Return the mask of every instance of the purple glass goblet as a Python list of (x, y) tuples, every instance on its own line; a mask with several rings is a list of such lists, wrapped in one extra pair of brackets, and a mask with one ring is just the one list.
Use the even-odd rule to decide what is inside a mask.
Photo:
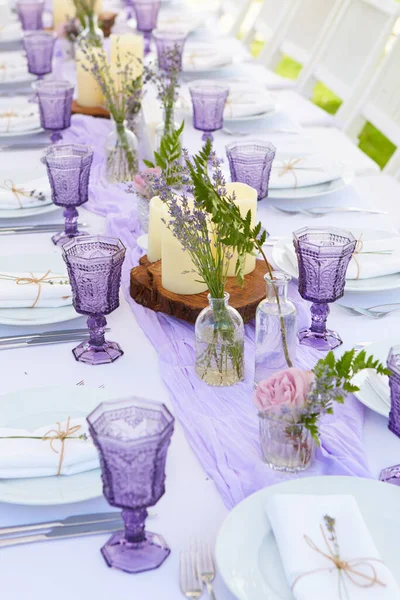
[(158, 14), (161, 6), (161, 0), (132, 0), (137, 24), (137, 30), (143, 33), (144, 39), (144, 49), (145, 55), (150, 53), (150, 47), (152, 31), (157, 27)]
[(42, 20), (44, 8), (44, 1), (38, 0), (19, 0), (16, 4), (16, 8), (18, 16), (20, 20), (21, 24), (23, 30), (30, 30), (30, 31), (43, 29), (43, 22)]
[[(187, 32), (166, 30), (156, 30), (152, 33), (155, 40), (157, 49), (158, 64), (158, 68), (168, 73), (170, 72), (172, 68), (178, 68), (180, 72), (182, 69), (182, 59), (184, 47), (188, 35)], [(174, 59), (172, 58), (174, 54)]]
[(189, 88), (193, 106), (193, 122), (194, 128), (203, 132), (202, 141), (209, 139), (213, 141), (212, 132), (222, 129), (223, 125), (223, 115), (226, 102), (229, 92), (229, 87), (206, 80), (197, 80), (189, 84)]
[(299, 293), (305, 299), (313, 303), (311, 307), (312, 323), (309, 329), (300, 330), (298, 336), (301, 343), (322, 351), (334, 349), (343, 342), (337, 333), (326, 328), (326, 323), (329, 312), (328, 304), (335, 301), (343, 296), (344, 292), (346, 271), (356, 247), (356, 240), (350, 232), (331, 227), (305, 227), (293, 233), (293, 241), (297, 256), (299, 271)]
[(23, 44), (27, 56), (28, 68), (29, 73), (36, 75), (40, 80), (45, 75), (52, 72), (52, 64), (53, 54), (56, 37), (53, 33), (44, 31), (31, 31), (24, 34)]
[(387, 368), (391, 371), (391, 375), (389, 377), (389, 383), (391, 400), (391, 404), (388, 427), (396, 436), (400, 437), (400, 344), (391, 348), (389, 354), (387, 362)]
[(61, 140), (62, 138), (60, 131), (70, 127), (71, 121), (71, 109), (74, 89), (73, 85), (66, 81), (56, 80), (43, 81), (36, 82), (34, 88), (38, 96), (41, 125), (44, 129), (52, 132), (50, 138), (53, 143)]
[(125, 248), (120, 240), (98, 236), (83, 236), (72, 239), (63, 246), (63, 257), (66, 263), (73, 294), (73, 304), (76, 311), (81, 314), (88, 315), (88, 324), (90, 339), (78, 345), (73, 351), (76, 360), (94, 365), (111, 363), (124, 354), (118, 343), (105, 340), (104, 333), (107, 322), (104, 315), (111, 314), (119, 305), (119, 291), (122, 265), (125, 257)]
[(147, 515), (147, 507), (155, 505), (165, 492), (165, 468), (167, 452), (174, 426), (174, 419), (164, 404), (133, 398), (117, 402), (101, 403), (87, 418), (90, 434), (99, 452), (102, 472), (103, 492), (109, 504), (121, 508), (126, 531), (115, 533), (101, 549), (104, 558), (109, 566), (131, 573), (136, 573), (158, 568), (169, 555), (170, 549), (161, 535), (145, 531), (145, 522)]
[(258, 141), (238, 142), (234, 142), (226, 146), (226, 153), (228, 158), (232, 182), (240, 182), (249, 185), (257, 190), (258, 201), (268, 196), (268, 188), (272, 164), (275, 157), (276, 148), (270, 143), (256, 140)]
[(91, 166), (93, 158), (93, 150), (86, 146), (76, 145), (56, 145), (48, 148), (44, 155), (44, 159), (52, 191), (52, 200), (55, 205), (64, 207), (65, 227), (64, 232), (58, 233), (52, 237), (53, 244), (61, 245), (78, 236), (89, 235), (85, 232), (79, 231), (77, 226), (78, 214), (76, 207), (88, 202), (88, 189)]

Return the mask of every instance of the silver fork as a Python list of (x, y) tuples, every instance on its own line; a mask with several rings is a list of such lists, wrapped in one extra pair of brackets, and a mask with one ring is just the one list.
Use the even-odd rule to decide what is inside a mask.
[(213, 556), (211, 550), (210, 545), (195, 541), (196, 554), (197, 560), (197, 565), (199, 577), (206, 586), (209, 596), (211, 600), (216, 600), (213, 590), (212, 583), (215, 578), (215, 568)]
[(386, 212), (372, 209), (364, 209), (357, 207), (324, 207), (313, 209), (302, 209), (292, 210), (274, 206), (273, 208), (279, 212), (289, 215), (293, 216), (298, 215), (304, 215), (315, 218), (323, 217), (324, 216), (335, 213), (351, 213), (374, 214), (387, 214)]
[(182, 593), (188, 598), (199, 599), (203, 593), (203, 586), (199, 579), (199, 578), (196, 566), (196, 558), (193, 552), (187, 551), (181, 552), (180, 559), (180, 585)]
[[(380, 319), (392, 313), (400, 310), (400, 304), (394, 303), (395, 304), (380, 305), (372, 307), (367, 308), (355, 307), (340, 306), (352, 314), (358, 316), (367, 316), (376, 319)], [(388, 310), (378, 310), (387, 307), (388, 307)]]

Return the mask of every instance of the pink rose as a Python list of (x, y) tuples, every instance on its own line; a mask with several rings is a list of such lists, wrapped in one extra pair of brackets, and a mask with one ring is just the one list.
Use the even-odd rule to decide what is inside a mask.
[(267, 379), (259, 383), (254, 393), (253, 400), (260, 412), (278, 412), (282, 407), (286, 407), (290, 409), (295, 418), (297, 409), (304, 407), (306, 398), (315, 379), (315, 375), (310, 371), (306, 371), (296, 368), (291, 368), (279, 372)]
[(154, 168), (147, 168), (142, 171), (134, 177), (133, 183), (135, 187), (137, 192), (141, 195), (150, 199), (154, 195), (153, 193), (151, 184), (152, 182), (148, 177), (148, 175), (155, 175), (156, 177), (160, 177), (162, 173), (161, 167), (156, 167)]

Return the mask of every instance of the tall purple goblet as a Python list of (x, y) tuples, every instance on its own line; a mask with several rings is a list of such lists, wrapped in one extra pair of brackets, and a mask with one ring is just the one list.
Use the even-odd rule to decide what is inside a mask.
[(232, 182), (239, 182), (247, 184), (256, 189), (258, 201), (268, 196), (268, 187), (272, 164), (275, 157), (276, 148), (271, 143), (260, 141), (249, 141), (247, 142), (234, 142), (226, 146), (226, 153), (228, 158)]
[(387, 368), (391, 371), (391, 375), (389, 377), (389, 383), (391, 399), (391, 403), (388, 427), (396, 436), (400, 437), (400, 344), (391, 348), (389, 354), (387, 362)]
[(72, 239), (63, 246), (63, 257), (66, 263), (73, 294), (73, 304), (76, 311), (81, 314), (88, 315), (88, 324), (90, 339), (78, 345), (73, 351), (76, 360), (94, 365), (112, 363), (124, 354), (117, 342), (106, 341), (104, 336), (105, 328), (107, 323), (104, 315), (111, 314), (119, 305), (119, 291), (122, 265), (125, 257), (125, 248), (120, 240), (98, 236), (83, 236)]
[(350, 232), (331, 227), (305, 227), (293, 233), (293, 241), (297, 256), (299, 271), (299, 293), (305, 299), (313, 303), (311, 307), (312, 323), (309, 329), (300, 330), (298, 335), (300, 342), (322, 351), (333, 349), (340, 345), (342, 341), (339, 334), (326, 328), (326, 323), (329, 312), (328, 304), (335, 301), (343, 296), (344, 292), (346, 271), (356, 247), (356, 240)]
[(229, 92), (229, 88), (224, 85), (205, 80), (197, 80), (189, 84), (189, 88), (193, 106), (193, 122), (194, 128), (203, 132), (202, 140), (205, 141), (208, 139), (213, 140), (212, 132), (222, 129), (223, 125), (223, 115), (226, 102)]
[[(158, 65), (159, 69), (169, 73), (172, 67), (178, 66), (180, 71), (182, 70), (182, 59), (184, 47), (188, 35), (187, 32), (166, 30), (156, 30), (152, 33), (155, 40), (157, 49)], [(172, 54), (176, 52), (175, 60), (172, 60)]]
[(52, 72), (52, 64), (53, 54), (56, 37), (53, 33), (44, 31), (29, 31), (24, 34), (23, 44), (27, 56), (28, 68), (29, 73), (36, 75), (40, 80), (45, 75)]
[(39, 30), (43, 29), (43, 22), (42, 20), (44, 8), (44, 1), (38, 0), (18, 0), (16, 4), (16, 8), (18, 16), (20, 20), (21, 24), (23, 30)]
[(161, 0), (132, 0), (135, 13), (138, 31), (143, 33), (145, 45), (144, 46), (144, 51), (146, 55), (150, 53), (150, 49), (152, 31), (157, 27), (158, 14), (161, 6)]
[(145, 531), (145, 522), (147, 515), (147, 507), (155, 505), (165, 492), (165, 472), (166, 456), (174, 426), (174, 419), (164, 404), (133, 398), (116, 402), (102, 403), (88, 417), (89, 431), (100, 455), (104, 496), (111, 505), (122, 508), (122, 516), (125, 526), (125, 531), (115, 533), (101, 549), (104, 558), (109, 566), (131, 573), (136, 573), (157, 568), (163, 563), (170, 553), (168, 545), (160, 535)]
[(86, 146), (70, 144), (72, 145), (57, 145), (49, 147), (45, 153), (44, 158), (52, 191), (52, 200), (55, 205), (64, 207), (65, 229), (63, 233), (58, 233), (52, 237), (53, 244), (62, 245), (73, 238), (89, 234), (78, 230), (77, 224), (78, 214), (76, 207), (88, 202), (88, 188), (91, 166), (93, 158), (93, 150)]
[(36, 83), (34, 87), (38, 97), (40, 114), (41, 125), (43, 128), (52, 132), (50, 138), (53, 143), (61, 140), (62, 138), (60, 131), (70, 127), (71, 121), (71, 109), (74, 89), (73, 85), (66, 81), (56, 80), (44, 80)]

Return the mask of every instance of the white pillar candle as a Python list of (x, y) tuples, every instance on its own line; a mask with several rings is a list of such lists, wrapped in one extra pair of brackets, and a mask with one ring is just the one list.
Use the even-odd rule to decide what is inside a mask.
[(162, 220), (167, 218), (168, 212), (165, 204), (157, 195), (150, 200), (148, 235), (148, 248), (147, 257), (150, 262), (154, 262), (161, 259), (161, 252), (163, 231), (167, 229), (166, 225)]
[[(246, 184), (238, 182), (226, 183), (227, 196), (232, 197), (233, 193), (235, 194), (235, 203), (239, 208), (241, 216), (245, 217), (250, 209), (251, 213), (251, 225), (255, 227), (257, 216), (257, 191), (253, 188)], [(244, 267), (244, 276), (254, 271), (256, 264), (256, 257), (249, 254), (247, 254)], [(235, 268), (238, 255), (235, 251), (232, 258), (229, 262), (228, 273), (229, 278), (235, 276)]]
[(195, 270), (194, 265), (188, 252), (184, 249), (179, 241), (167, 227), (162, 234), (162, 258), (161, 262), (162, 272), (162, 286), (167, 290), (174, 293), (183, 295), (198, 294), (207, 290), (207, 285), (200, 282), (201, 278)]
[(76, 12), (75, 6), (73, 0), (53, 0), (53, 25), (54, 29), (56, 29), (68, 20), (73, 18), (75, 16)]
[[(100, 87), (90, 70), (92, 66), (87, 57), (82, 51), (78, 49), (76, 55), (77, 85), (77, 103), (84, 107), (92, 107), (104, 105), (104, 97)], [(96, 57), (100, 58), (101, 56), (105, 57), (105, 53), (103, 49), (92, 48), (91, 51)], [(89, 70), (88, 72), (84, 67)]]
[(96, 15), (98, 15), (102, 13), (103, 8), (103, 4), (102, 0), (96, 0), (94, 7), (94, 11)]
[(124, 69), (127, 64), (129, 64), (133, 74), (133, 78), (135, 79), (143, 74), (143, 68), (144, 46), (143, 37), (132, 33), (127, 33), (123, 34), (111, 34), (110, 39), (111, 48), (110, 59), (110, 63), (112, 67), (116, 67), (119, 62), (118, 68)]

